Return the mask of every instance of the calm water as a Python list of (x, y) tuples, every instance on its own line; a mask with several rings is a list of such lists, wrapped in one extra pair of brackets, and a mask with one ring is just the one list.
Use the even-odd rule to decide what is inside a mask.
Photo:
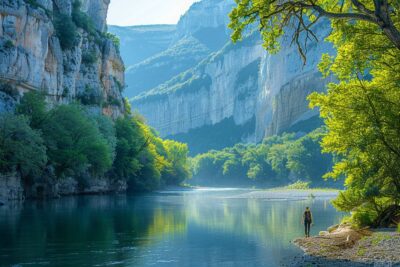
[(163, 192), (138, 197), (120, 196), (99, 196), (73, 197), (44, 202), (27, 202), (22, 206), (0, 207), (0, 266), (136, 266), (219, 266), (279, 266), (289, 263), (294, 256), (301, 254), (300, 250), (289, 242), (303, 233), (301, 214), (305, 206), (309, 205), (312, 209), (316, 224), (311, 231), (315, 234), (331, 225), (340, 221), (342, 214), (336, 212), (327, 199), (313, 200), (277, 200), (230, 198), (243, 192), (236, 190), (199, 190), (184, 192)]

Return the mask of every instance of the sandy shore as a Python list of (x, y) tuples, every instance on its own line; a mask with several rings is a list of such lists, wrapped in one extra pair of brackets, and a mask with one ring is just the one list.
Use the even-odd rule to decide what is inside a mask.
[(244, 193), (231, 196), (228, 198), (244, 198), (257, 199), (280, 200), (303, 200), (311, 198), (316, 198), (320, 199), (321, 198), (330, 199), (334, 198), (338, 195), (339, 191), (335, 190), (312, 189), (306, 190), (300, 190), (278, 189), (271, 189), (269, 190), (256, 190), (249, 192)]

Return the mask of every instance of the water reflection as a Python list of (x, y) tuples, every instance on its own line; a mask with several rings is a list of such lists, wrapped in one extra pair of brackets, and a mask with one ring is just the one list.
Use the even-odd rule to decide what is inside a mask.
[(311, 205), (317, 226), (312, 229), (314, 233), (340, 221), (342, 214), (336, 212), (326, 200), (286, 201), (268, 201), (261, 199), (244, 199), (226, 198), (239, 193), (233, 189), (226, 191), (206, 191), (162, 193), (137, 197), (121, 196), (104, 196), (74, 197), (46, 202), (28, 202), (21, 206), (0, 207), (0, 266), (9, 266), (17, 264), (21, 266), (103, 266), (207, 266), (279, 266), (301, 252), (289, 242), (302, 233), (301, 214), (306, 205)]

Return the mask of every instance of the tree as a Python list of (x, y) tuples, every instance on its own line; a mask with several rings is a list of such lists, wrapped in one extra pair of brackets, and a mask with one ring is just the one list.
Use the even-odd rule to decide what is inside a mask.
[[(395, 0), (349, 1), (308, 0), (304, 1), (246, 0), (239, 0), (238, 5), (231, 13), (231, 26), (234, 30), (233, 39), (238, 41), (247, 25), (258, 21), (265, 42), (264, 46), (273, 53), (279, 49), (279, 39), (288, 27), (294, 29), (292, 39), (297, 45), (304, 60), (306, 56), (304, 52), (308, 41), (316, 38), (312, 31), (312, 26), (322, 17), (330, 18), (332, 30), (326, 41), (332, 42), (337, 51), (337, 55), (323, 55), (319, 70), (325, 75), (333, 75), (338, 79), (338, 84), (329, 84), (327, 94), (313, 94), (310, 98), (312, 107), (319, 107), (326, 124), (328, 131), (322, 142), (323, 151), (332, 153), (341, 159), (327, 176), (335, 178), (346, 177), (345, 184), (347, 188), (334, 203), (340, 210), (353, 211), (353, 221), (360, 225), (386, 226), (400, 219), (398, 168), (399, 156), (399, 130), (398, 119), (400, 72), (400, 36), (399, 32), (400, 18), (399, 14), (400, 2)], [(304, 34), (304, 39), (299, 37)]]
[(326, 131), (320, 128), (306, 135), (307, 136), (302, 137), (295, 141), (288, 147), (287, 156), (288, 161), (286, 165), (288, 169), (300, 176), (300, 178), (311, 181), (315, 184), (322, 182), (322, 178), (325, 173), (331, 168), (332, 163), (332, 159), (331, 155), (325, 154), (322, 153), (322, 149), (320, 145), (321, 140), (324, 135)]
[(16, 109), (16, 114), (21, 114), (27, 116), (30, 120), (30, 124), (34, 129), (38, 129), (45, 120), (47, 115), (47, 108), (44, 95), (36, 91), (33, 91), (25, 93)]
[(56, 173), (59, 177), (71, 175), (79, 175), (88, 171), (94, 176), (101, 176), (111, 167), (112, 161), (112, 152), (107, 140), (103, 137), (98, 128), (96, 123), (92, 119), (87, 116), (80, 106), (76, 105), (60, 105), (52, 110), (41, 128), (48, 148), (48, 154), (50, 161), (55, 167)]
[[(305, 52), (308, 40), (317, 39), (313, 32), (312, 27), (320, 18), (325, 17), (330, 19), (334, 22), (345, 23), (350, 24), (355, 21), (367, 23), (370, 28), (378, 28), (390, 43), (395, 47), (400, 50), (399, 14), (400, 4), (398, 0), (376, 0), (372, 1), (360, 0), (291, 0), (287, 1), (269, 0), (236, 0), (237, 6), (230, 14), (231, 22), (229, 26), (233, 29), (232, 39), (235, 41), (241, 39), (243, 33), (247, 26), (255, 22), (259, 23), (259, 29), (263, 36), (265, 48), (271, 51), (277, 51), (279, 48), (279, 39), (288, 27), (295, 29), (291, 39), (298, 47), (300, 53), (305, 61), (306, 57)], [(300, 36), (303, 34), (307, 35), (302, 45)]]
[(0, 115), (0, 172), (4, 173), (17, 171), (24, 179), (28, 176), (36, 176), (41, 174), (44, 167), (47, 162), (46, 149), (40, 132), (32, 129), (29, 125), (27, 117), (4, 113)]
[(170, 140), (165, 140), (163, 143), (167, 152), (167, 158), (168, 164), (163, 178), (168, 185), (178, 185), (191, 176), (190, 172), (187, 158), (189, 153), (188, 146), (185, 144)]

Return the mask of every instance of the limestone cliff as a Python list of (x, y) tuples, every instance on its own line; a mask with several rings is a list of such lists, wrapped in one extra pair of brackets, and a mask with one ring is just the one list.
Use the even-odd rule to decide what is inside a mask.
[(264, 52), (259, 39), (254, 36), (238, 46), (229, 44), (217, 54), (213, 54), (194, 68), (174, 78), (168, 82), (141, 96), (134, 98), (132, 103), (147, 120), (150, 124), (158, 130), (162, 136), (174, 135), (207, 125), (213, 125), (233, 116), (235, 124), (243, 124), (252, 119), (256, 111), (259, 76), (259, 68), (262, 56)]
[[(200, 146), (204, 150), (216, 147), (207, 145), (216, 138), (214, 134), (228, 129), (236, 132), (225, 132), (220, 136), (221, 140), (229, 139), (231, 135), (238, 131), (242, 133), (240, 137), (231, 139), (229, 145), (243, 141), (257, 142), (267, 135), (277, 134), (287, 131), (308, 131), (320, 125), (316, 110), (312, 111), (308, 107), (307, 96), (312, 92), (325, 90), (325, 85), (331, 79), (323, 79), (317, 67), (322, 53), (333, 52), (331, 44), (323, 42), (330, 29), (329, 23), (325, 21), (318, 24), (314, 29), (320, 41), (308, 44), (307, 62), (304, 66), (296, 47), (290, 45), (290, 39), (286, 37), (282, 38), (281, 50), (278, 54), (272, 55), (266, 52), (261, 45), (262, 41), (256, 33), (236, 45), (228, 44), (221, 50), (213, 54), (193, 68), (177, 76), (152, 90), (133, 99), (132, 104), (161, 135), (188, 142), (196, 152)], [(188, 137), (199, 134), (203, 132), (203, 138), (194, 140)], [(237, 127), (232, 126), (226, 127), (227, 119)], [(207, 126), (207, 133), (201, 130)], [(223, 123), (224, 127), (219, 127)]]
[[(149, 90), (169, 80), (180, 73), (185, 71), (195, 66), (209, 55), (219, 50), (226, 44), (229, 39), (229, 30), (227, 29), (228, 15), (234, 4), (234, 0), (203, 0), (192, 5), (186, 14), (183, 15), (177, 25), (171, 31), (172, 25), (161, 25), (111, 28), (120, 38), (132, 44), (130, 47), (123, 47), (123, 51), (124, 61), (129, 61), (136, 55), (142, 55), (149, 54), (149, 48), (157, 48), (164, 45), (166, 40), (170, 41), (168, 47), (157, 53), (150, 55), (141, 61), (134, 64), (127, 64), (126, 79), (128, 87), (124, 94), (130, 98)], [(143, 40), (140, 46), (135, 45), (134, 41), (140, 32)], [(166, 33), (168, 33), (171, 39), (167, 38)]]
[[(114, 117), (119, 116), (123, 110), (123, 103), (121, 93), (124, 86), (124, 66), (117, 47), (112, 40), (106, 33), (106, 19), (109, 0), (82, 0), (79, 5), (76, 0), (1, 0), (0, 6), (0, 110), (12, 109), (13, 105), (23, 93), (32, 90), (42, 91), (51, 103), (67, 103), (73, 100), (80, 100), (83, 104), (91, 106), (93, 110)], [(68, 47), (65, 42), (71, 43)]]

